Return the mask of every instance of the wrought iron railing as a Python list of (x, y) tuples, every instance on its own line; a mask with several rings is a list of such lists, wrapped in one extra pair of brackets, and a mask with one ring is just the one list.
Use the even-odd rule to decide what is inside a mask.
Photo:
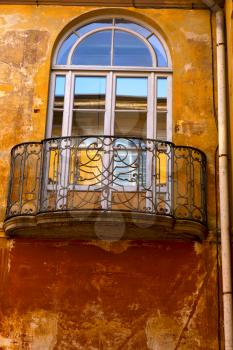
[(206, 158), (203, 152), (195, 148), (183, 146), (176, 146), (170, 142), (129, 137), (97, 136), (80, 137), (49, 138), (40, 143), (36, 142), (19, 144), (12, 149), (11, 158), (11, 169), (6, 219), (21, 215), (33, 215), (44, 212), (93, 210), (138, 212), (147, 214), (172, 216), (178, 219), (188, 219), (206, 224)]

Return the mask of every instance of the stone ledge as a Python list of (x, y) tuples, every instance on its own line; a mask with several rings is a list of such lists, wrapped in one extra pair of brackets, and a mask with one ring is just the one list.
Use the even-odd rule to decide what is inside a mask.
[(170, 216), (122, 212), (81, 211), (63, 211), (59, 212), (53, 212), (41, 213), (34, 216), (19, 216), (13, 217), (5, 221), (4, 226), (7, 237), (24, 237), (54, 239), (56, 238), (88, 240), (91, 239), (114, 240), (159, 240), (164, 239), (168, 240), (197, 241), (201, 241), (207, 237), (207, 228), (202, 224), (189, 220), (177, 220)]

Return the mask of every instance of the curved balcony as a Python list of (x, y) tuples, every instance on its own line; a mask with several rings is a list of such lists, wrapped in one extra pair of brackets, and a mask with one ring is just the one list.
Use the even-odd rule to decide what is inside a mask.
[(11, 168), (5, 228), (7, 235), (16, 235), (31, 236), (38, 235), (48, 237), (63, 237), (83, 239), (100, 237), (102, 231), (102, 238), (113, 239), (119, 235), (119, 226), (122, 232), (120, 238), (131, 239), (159, 239), (163, 238), (194, 239), (203, 239), (206, 231), (206, 157), (199, 149), (183, 146), (176, 146), (170, 142), (129, 137), (97, 136), (79, 136), (48, 139), (41, 142), (32, 142), (16, 145), (11, 151)]

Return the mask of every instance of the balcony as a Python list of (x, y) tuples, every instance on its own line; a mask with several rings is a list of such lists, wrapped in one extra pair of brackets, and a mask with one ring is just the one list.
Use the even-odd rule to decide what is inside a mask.
[(129, 137), (97, 136), (79, 136), (48, 139), (38, 142), (32, 142), (16, 145), (11, 151), (11, 168), (6, 218), (4, 226), (7, 235), (12, 236), (49, 237), (63, 237), (79, 239), (95, 239), (99, 237), (105, 239), (188, 239), (201, 240), (205, 237), (207, 216), (206, 207), (206, 157), (199, 149), (183, 146), (176, 146), (170, 142)]

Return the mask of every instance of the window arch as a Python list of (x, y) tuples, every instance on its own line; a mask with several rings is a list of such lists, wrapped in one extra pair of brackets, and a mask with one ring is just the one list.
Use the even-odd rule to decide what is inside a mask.
[(112, 135), (162, 139), (171, 140), (171, 75), (172, 71), (170, 56), (166, 44), (158, 33), (149, 28), (125, 18), (113, 17), (109, 18), (101, 18), (72, 29), (61, 41), (56, 49), (53, 61), (49, 109), (46, 136), (51, 137), (88, 135)]

